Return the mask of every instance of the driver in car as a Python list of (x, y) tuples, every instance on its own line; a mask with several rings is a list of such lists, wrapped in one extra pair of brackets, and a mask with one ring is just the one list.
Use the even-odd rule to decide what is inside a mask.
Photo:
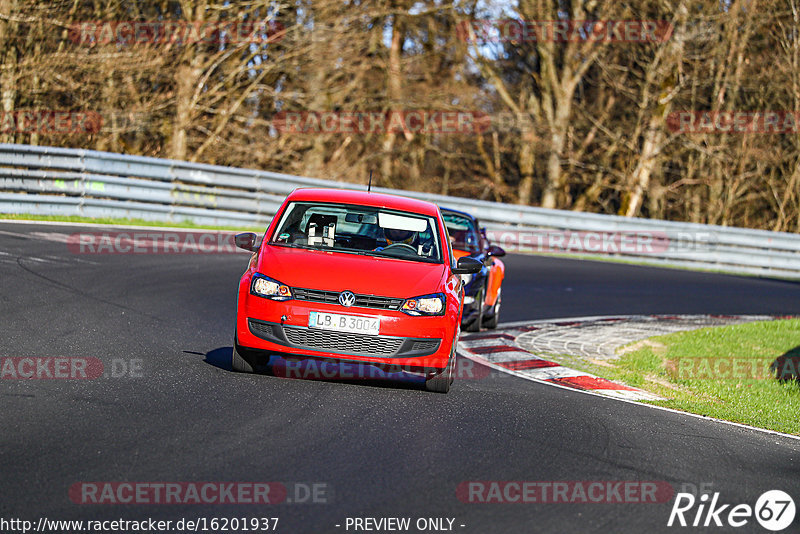
[(406, 245), (417, 251), (413, 246), (413, 241), (417, 238), (418, 232), (407, 230), (384, 228), (384, 236), (387, 242), (387, 247), (377, 247), (374, 251), (381, 251), (393, 245)]

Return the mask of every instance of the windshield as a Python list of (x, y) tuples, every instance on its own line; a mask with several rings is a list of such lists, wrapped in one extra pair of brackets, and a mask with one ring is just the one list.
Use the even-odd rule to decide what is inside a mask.
[(480, 249), (480, 241), (478, 233), (473, 220), (463, 215), (454, 212), (442, 211), (442, 215), (451, 241), (452, 247), (455, 249), (475, 252)]
[(366, 206), (307, 202), (292, 202), (287, 206), (275, 231), (269, 240), (270, 244), (299, 248), (325, 249), (339, 252), (375, 256), (392, 257), (405, 260), (435, 263), (442, 263), (442, 246), (435, 217)]

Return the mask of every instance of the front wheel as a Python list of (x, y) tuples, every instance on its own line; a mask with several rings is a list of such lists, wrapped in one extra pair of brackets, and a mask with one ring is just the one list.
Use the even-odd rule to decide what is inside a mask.
[(234, 343), (232, 353), (232, 367), (233, 371), (245, 373), (253, 373), (254, 369), (252, 365), (246, 360), (242, 356), (238, 344), (238, 340), (234, 337)]
[(501, 289), (498, 289), (498, 292), (496, 300), (491, 310), (490, 315), (483, 323), (484, 326), (490, 329), (496, 328), (498, 324), (501, 305)]
[(456, 350), (457, 338), (454, 340), (447, 366), (443, 371), (426, 380), (425, 386), (428, 391), (447, 394), (455, 378)]
[(468, 332), (480, 332), (484, 320), (483, 317), (483, 303), (485, 299), (485, 289), (482, 287), (478, 292), (475, 298), (475, 303), (477, 310), (475, 313), (475, 317), (470, 323), (465, 326), (464, 330)]

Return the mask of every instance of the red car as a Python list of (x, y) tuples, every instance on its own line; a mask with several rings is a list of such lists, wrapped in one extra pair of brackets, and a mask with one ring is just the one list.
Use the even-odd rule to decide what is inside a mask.
[(447, 393), (453, 380), (457, 345), (463, 309), (463, 286), (460, 275), (479, 272), (483, 264), (471, 258), (455, 259), (440, 210), (435, 204), (398, 196), (350, 190), (297, 189), (286, 198), (266, 231), (262, 244), (257, 245), (255, 233), (237, 234), (236, 245), (254, 253), (239, 284), (236, 331), (232, 359), (233, 370), (251, 373), (276, 353), (293, 357), (313, 357), (367, 365), (385, 366), (424, 376), (427, 390)]

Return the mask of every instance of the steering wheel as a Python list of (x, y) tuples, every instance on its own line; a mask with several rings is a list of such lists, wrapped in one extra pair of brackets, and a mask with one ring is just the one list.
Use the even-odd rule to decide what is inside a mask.
[(404, 243), (394, 243), (392, 244), (387, 246), (382, 250), (387, 250), (393, 248), (398, 248), (403, 247), (403, 250), (408, 250), (412, 251), (416, 256), (418, 250), (414, 247), (408, 244)]

